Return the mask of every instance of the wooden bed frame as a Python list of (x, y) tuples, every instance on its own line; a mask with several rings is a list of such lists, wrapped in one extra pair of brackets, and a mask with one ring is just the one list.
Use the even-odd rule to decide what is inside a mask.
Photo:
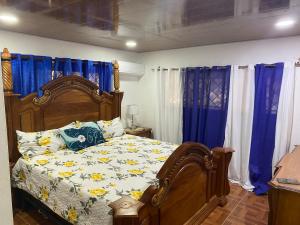
[[(109, 205), (113, 210), (113, 225), (165, 225), (200, 224), (218, 205), (223, 207), (226, 203), (226, 196), (230, 191), (227, 173), (233, 150), (225, 148), (217, 148), (210, 150), (205, 146), (197, 143), (184, 143), (175, 150), (162, 167), (157, 175), (159, 186), (150, 186), (144, 193), (139, 202), (127, 196), (123, 197)], [(17, 148), (16, 129), (29, 132), (58, 128), (76, 120), (83, 121), (109, 120), (121, 115), (121, 104), (123, 93), (119, 91), (119, 79), (118, 64), (114, 63), (114, 86), (115, 90), (110, 93), (97, 93), (98, 87), (93, 83), (78, 76), (69, 76), (52, 80), (42, 88), (44, 93), (39, 99), (35, 92), (21, 99), (18, 94), (13, 92), (11, 66), (11, 55), (5, 48), (2, 55), (2, 75), (4, 87), (10, 164), (12, 167), (20, 156)], [(21, 198), (29, 199), (33, 204), (43, 206), (39, 200), (30, 197), (22, 191), (18, 191)], [(61, 219), (62, 225), (67, 223)]]

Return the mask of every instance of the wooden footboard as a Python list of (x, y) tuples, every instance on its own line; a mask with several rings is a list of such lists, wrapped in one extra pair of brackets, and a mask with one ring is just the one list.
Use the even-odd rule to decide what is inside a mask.
[(150, 186), (144, 193), (142, 197), (139, 201), (134, 200), (129, 197), (124, 197), (110, 204), (114, 214), (114, 225), (181, 225), (200, 224), (218, 205), (223, 206), (226, 204), (226, 196), (230, 191), (227, 174), (228, 174), (228, 167), (232, 154), (233, 150), (226, 148), (217, 148), (210, 150), (205, 146), (197, 143), (185, 143), (178, 147), (165, 163), (157, 175), (159, 182), (159, 186)]

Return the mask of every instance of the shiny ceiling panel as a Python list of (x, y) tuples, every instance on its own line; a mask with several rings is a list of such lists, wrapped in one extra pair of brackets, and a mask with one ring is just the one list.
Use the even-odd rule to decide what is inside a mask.
[(14, 0), (12, 1), (8, 1), (8, 5), (10, 5), (17, 9), (26, 11), (35, 12), (39, 12), (39, 11), (47, 9), (49, 7), (46, 5), (38, 4), (34, 2), (23, 0), (25, 1), (18, 1)]
[(3, 4), (17, 9), (31, 12), (36, 13), (34, 12), (39, 12), (50, 9), (54, 7), (61, 7), (63, 6), (74, 2), (74, 0), (73, 1), (63, 0), (48, 0), (50, 1), (44, 0), (2, 0)]
[(290, 0), (261, 0), (259, 8), (260, 12), (265, 12), (274, 10), (279, 9), (289, 8), (290, 4)]
[[(126, 40), (136, 40), (138, 44), (134, 51), (140, 52), (221, 43), (259, 39), (281, 37), (300, 34), (300, 0), (209, 0), (205, 1), (195, 0), (21, 0), (0, 0), (0, 13), (10, 12), (18, 16), (21, 22), (13, 26), (0, 22), (0, 29), (2, 29), (58, 39), (78, 42), (107, 47), (122, 49), (126, 49), (125, 44)], [(291, 29), (279, 30), (273, 26), (277, 21), (284, 18), (290, 18), (295, 19), (296, 23)]]
[(184, 6), (183, 24), (186, 26), (197, 24), (210, 21), (224, 19), (232, 17), (234, 17), (235, 1), (233, 0), (224, 0), (206, 1), (190, 0), (186, 0)]
[[(56, 9), (49, 12), (45, 14), (46, 16), (51, 17), (64, 22), (77, 24), (81, 26), (87, 26), (102, 30), (113, 30), (114, 28), (114, 13), (113, 8), (108, 8), (107, 10), (103, 10), (100, 6), (100, 10), (96, 10), (91, 4), (87, 7), (83, 7), (78, 3), (79, 4), (75, 4), (69, 5), (65, 7)], [(92, 12), (96, 11), (98, 13), (97, 14)]]

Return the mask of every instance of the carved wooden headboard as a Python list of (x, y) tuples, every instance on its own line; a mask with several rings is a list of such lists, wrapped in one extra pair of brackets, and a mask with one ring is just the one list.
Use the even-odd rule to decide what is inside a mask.
[(10, 163), (15, 163), (20, 156), (17, 147), (16, 130), (26, 131), (26, 132), (46, 130), (61, 127), (73, 121), (96, 121), (101, 119), (108, 120), (121, 116), (121, 103), (123, 96), (123, 92), (119, 92), (119, 77), (117, 64), (115, 64), (114, 77), (115, 90), (110, 93), (105, 92), (98, 94), (98, 87), (93, 83), (81, 77), (75, 75), (59, 78), (51, 81), (47, 84), (43, 86), (43, 96), (38, 98), (36, 93), (33, 93), (20, 99), (18, 94), (13, 93), (12, 84), (11, 64), (5, 54), (9, 54), (7, 50), (2, 55), (2, 75), (4, 87), (6, 116), (7, 122), (8, 139)]

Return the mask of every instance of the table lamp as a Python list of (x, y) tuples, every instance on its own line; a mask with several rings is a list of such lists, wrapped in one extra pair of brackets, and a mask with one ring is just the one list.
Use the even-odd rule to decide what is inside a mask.
[(136, 127), (134, 124), (134, 115), (138, 114), (138, 106), (136, 105), (128, 105), (127, 113), (130, 117), (131, 115), (131, 124), (130, 128), (133, 129), (137, 128)]

